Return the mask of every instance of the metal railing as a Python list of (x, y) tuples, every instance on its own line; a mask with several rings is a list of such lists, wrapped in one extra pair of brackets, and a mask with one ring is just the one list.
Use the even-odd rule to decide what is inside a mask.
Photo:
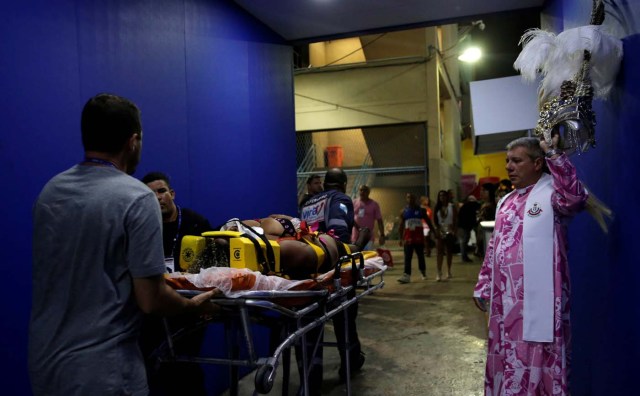
[(296, 151), (298, 199), (302, 198), (306, 190), (306, 180), (310, 175), (318, 174), (322, 177), (331, 166), (327, 147), (340, 145), (344, 154), (340, 168), (348, 175), (347, 195), (355, 199), (359, 194), (359, 189), (364, 183), (375, 190), (384, 191), (384, 199), (393, 200), (396, 195), (401, 198), (399, 204), (387, 202), (387, 208), (394, 207), (404, 205), (404, 197), (407, 192), (414, 192), (424, 196), (427, 186), (428, 165), (426, 144), (427, 140), (426, 126), (421, 123), (397, 125), (336, 130), (301, 132), (296, 132)]
[(297, 170), (297, 191), (299, 199), (305, 192), (306, 180), (309, 175), (313, 173), (312, 170), (316, 168), (316, 158), (315, 151), (316, 149), (315, 144), (311, 144)]
[(366, 169), (372, 169), (373, 162), (370, 153), (367, 153), (364, 159), (359, 171), (356, 171), (355, 178), (353, 179), (351, 191), (351, 198), (354, 199), (359, 196), (359, 190), (360, 186), (367, 184), (371, 188), (372, 181), (376, 173), (365, 172)]

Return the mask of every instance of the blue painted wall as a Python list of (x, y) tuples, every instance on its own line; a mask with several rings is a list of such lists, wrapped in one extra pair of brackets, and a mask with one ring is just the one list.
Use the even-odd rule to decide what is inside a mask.
[[(0, 233), (7, 254), (1, 262), (5, 281), (0, 296), (4, 318), (0, 323), (0, 350), (5, 363), (3, 395), (30, 395), (26, 366), (27, 329), (31, 284), (31, 205), (47, 179), (81, 159), (79, 115), (86, 98), (104, 90), (132, 98), (143, 110), (144, 141), (143, 158), (137, 176), (151, 170), (163, 170), (171, 174), (179, 203), (202, 212), (215, 224), (233, 216), (254, 217), (273, 212), (295, 212), (295, 146), (291, 62), (291, 48), (243, 11), (224, 0), (60, 1), (30, 0), (3, 4), (0, 21), (0, 170), (4, 186), (0, 201), (0, 217), (5, 221)], [(576, 217), (570, 228), (570, 257), (573, 286), (573, 337), (574, 345), (572, 383), (574, 395), (626, 395), (636, 387), (637, 363), (640, 359), (640, 307), (640, 268), (635, 257), (636, 230), (640, 217), (634, 205), (640, 191), (637, 180), (640, 114), (640, 84), (638, 74), (640, 51), (640, 4), (635, 0), (607, 1), (610, 12), (605, 23), (617, 24), (616, 33), (624, 38), (625, 58), (613, 95), (608, 102), (596, 101), (598, 148), (574, 160), (584, 182), (617, 213), (608, 234), (604, 235), (586, 213)], [(586, 0), (552, 0), (546, 10), (558, 31), (587, 23), (591, 1)]]
[(0, 200), (0, 218), (4, 219), (0, 237), (7, 253), (1, 264), (6, 281), (0, 296), (4, 318), (0, 323), (0, 348), (3, 360), (3, 395), (30, 395), (27, 371), (26, 353), (31, 284), (31, 207), (42, 186), (52, 176), (82, 159), (79, 123), (81, 109), (88, 98), (99, 92), (112, 92), (131, 98), (142, 110), (144, 140), (142, 161), (136, 176), (140, 177), (149, 170), (163, 170), (171, 175), (179, 204), (196, 209), (216, 224), (232, 217), (255, 217), (277, 212), (296, 213), (295, 145), (291, 46), (228, 0), (124, 0), (102, 1), (64, 0), (54, 2), (28, 0), (3, 3), (0, 16), (0, 171), (5, 188)]
[[(638, 149), (640, 145), (640, 76), (637, 71), (640, 67), (640, 3), (636, 0), (614, 0), (606, 2), (605, 27), (624, 41), (624, 61), (612, 95), (607, 101), (595, 101), (594, 106), (597, 113), (597, 147), (584, 155), (573, 159), (581, 178), (596, 195), (613, 209), (615, 216), (607, 235), (602, 232), (590, 216), (581, 213), (570, 226), (570, 262), (573, 292), (572, 297), (573, 349), (571, 384), (573, 395), (628, 395), (637, 393), (637, 380), (640, 357), (640, 305), (640, 268), (637, 257), (637, 230), (640, 219), (635, 201), (640, 191), (638, 180)], [(591, 0), (554, 0), (548, 5), (547, 12), (557, 32), (589, 23)]]

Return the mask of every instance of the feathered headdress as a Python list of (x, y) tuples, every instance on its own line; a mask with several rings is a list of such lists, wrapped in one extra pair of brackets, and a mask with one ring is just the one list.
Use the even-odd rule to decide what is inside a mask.
[[(560, 134), (560, 147), (568, 154), (575, 152), (582, 153), (595, 146), (595, 114), (592, 108), (593, 97), (605, 98), (611, 90), (623, 56), (622, 41), (605, 33), (602, 28), (604, 17), (604, 1), (594, 0), (592, 9), (590, 25), (567, 30), (557, 35), (538, 29), (528, 30), (522, 37), (519, 43), (524, 47), (514, 64), (525, 80), (534, 81), (540, 74), (542, 78), (538, 93), (538, 102), (540, 109), (540, 115), (535, 131), (536, 135), (543, 138), (551, 146), (552, 131)], [(590, 192), (585, 209), (591, 214), (602, 229), (607, 232), (606, 218), (613, 218), (613, 212)]]
[(612, 88), (623, 55), (622, 42), (618, 39), (605, 33), (602, 28), (604, 17), (604, 4), (602, 0), (594, 0), (590, 25), (567, 30), (557, 35), (538, 29), (526, 31), (519, 42), (524, 47), (513, 65), (526, 80), (532, 81), (542, 75), (538, 98), (540, 117), (535, 131), (536, 135), (543, 137), (550, 145), (552, 132), (555, 128), (561, 135), (562, 148), (569, 154), (576, 151), (580, 153), (595, 145), (595, 115), (591, 107), (592, 97), (605, 98)]

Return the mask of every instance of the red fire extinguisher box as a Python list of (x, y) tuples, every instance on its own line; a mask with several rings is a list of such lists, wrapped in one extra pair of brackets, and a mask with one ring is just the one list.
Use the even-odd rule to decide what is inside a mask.
[(342, 146), (337, 145), (335, 146), (327, 146), (325, 152), (326, 152), (327, 166), (331, 168), (339, 167), (343, 167), (343, 150)]

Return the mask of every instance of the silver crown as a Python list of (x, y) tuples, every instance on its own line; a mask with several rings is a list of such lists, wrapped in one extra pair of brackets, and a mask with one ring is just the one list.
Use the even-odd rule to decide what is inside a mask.
[(596, 144), (595, 133), (596, 117), (592, 108), (593, 92), (594, 92), (589, 75), (590, 52), (585, 51), (582, 67), (573, 80), (566, 80), (562, 83), (559, 95), (548, 101), (543, 105), (537, 125), (534, 131), (537, 136), (544, 138), (547, 143), (551, 145), (551, 139), (556, 133), (560, 133), (560, 147), (568, 154), (585, 152)]

